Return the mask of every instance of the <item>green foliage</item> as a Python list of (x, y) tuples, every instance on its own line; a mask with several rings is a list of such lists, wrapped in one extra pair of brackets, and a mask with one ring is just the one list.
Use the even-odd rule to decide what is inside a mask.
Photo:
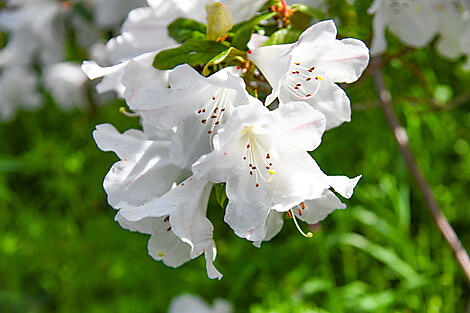
[(205, 64), (208, 62), (220, 53), (226, 50), (228, 47), (218, 42), (206, 40), (199, 40), (191, 38), (186, 40), (183, 44), (176, 48), (162, 51), (156, 55), (153, 64), (155, 68), (162, 70), (168, 70), (173, 68), (178, 65), (187, 63), (192, 66), (196, 66), (201, 64)]
[(178, 42), (182, 42), (186, 40), (191, 38), (196, 39), (202, 39), (200, 40), (206, 39), (206, 26), (203, 24), (193, 20), (189, 19), (182, 18), (178, 18), (168, 26), (168, 34)]
[(248, 21), (234, 26), (231, 31), (235, 33), (233, 37), (232, 46), (240, 50), (246, 51), (248, 48), (246, 46), (250, 39), (254, 29), (258, 24), (275, 16), (276, 14), (274, 11), (269, 13), (263, 14), (254, 17)]
[(281, 29), (272, 34), (269, 38), (265, 44), (266, 45), (272, 45), (283, 44), (292, 43), (296, 41), (301, 33), (302, 32), (289, 27), (287, 28)]
[(209, 61), (207, 63), (204, 67), (202, 73), (203, 75), (207, 76), (210, 72), (209, 67), (212, 66), (217, 65), (223, 62), (227, 64), (239, 58), (243, 61), (242, 57), (246, 57), (246, 53), (239, 50), (233, 47), (230, 47), (230, 48), (224, 51), (217, 55)]

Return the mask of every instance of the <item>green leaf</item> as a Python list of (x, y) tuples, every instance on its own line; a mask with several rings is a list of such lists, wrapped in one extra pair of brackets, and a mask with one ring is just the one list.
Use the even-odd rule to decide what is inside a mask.
[(224, 61), (228, 63), (232, 60), (237, 57), (242, 57), (246, 56), (246, 53), (239, 50), (233, 47), (230, 47), (230, 48), (224, 51), (217, 55), (208, 62), (207, 63), (204, 68), (202, 74), (205, 76), (209, 75), (209, 66), (219, 64)]
[(170, 24), (168, 26), (169, 35), (177, 41), (182, 42), (186, 40), (191, 38), (198, 39), (206, 39), (206, 27), (205, 25), (194, 20), (182, 18), (178, 18)]
[(225, 190), (225, 183), (221, 183), (217, 184), (214, 184), (214, 188), (216, 200), (219, 205), (223, 208), (225, 208), (225, 203), (227, 199), (226, 193)]
[(247, 50), (247, 44), (249, 41), (256, 25), (263, 21), (271, 18), (276, 15), (276, 12), (272, 12), (253, 17), (248, 21), (236, 25), (231, 29), (235, 33), (234, 38), (232, 42), (232, 46), (238, 49), (243, 50)]
[(196, 66), (201, 64), (205, 64), (214, 58), (214, 57), (228, 48), (224, 45), (215, 41), (201, 40), (190, 38), (178, 47), (171, 49), (162, 51), (156, 55), (153, 64), (154, 67), (161, 70), (169, 70), (178, 65), (186, 63), (192, 66)]
[(266, 45), (271, 45), (284, 44), (296, 42), (299, 37), (301, 33), (300, 31), (292, 29), (293, 28), (286, 28), (277, 31), (271, 35), (265, 44)]
[(294, 12), (290, 18), (289, 17), (290, 23), (294, 29), (302, 31), (306, 29), (310, 26), (312, 18), (311, 16), (300, 11), (294, 11)]
[(312, 17), (318, 20), (322, 20), (326, 19), (326, 14), (322, 11), (318, 9), (313, 8), (303, 4), (296, 4), (292, 5), (292, 7), (295, 11), (299, 11)]

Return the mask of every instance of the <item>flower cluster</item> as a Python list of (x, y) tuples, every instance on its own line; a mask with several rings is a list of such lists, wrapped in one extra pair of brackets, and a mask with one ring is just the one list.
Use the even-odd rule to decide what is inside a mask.
[[(387, 47), (385, 36), (385, 29), (387, 28), (395, 35), (407, 45), (413, 47), (423, 47), (429, 43), (437, 34), (438, 38), (436, 47), (440, 54), (450, 59), (456, 59), (462, 55), (470, 56), (470, 2), (465, 0), (375, 0), (369, 10), (370, 13), (375, 15), (373, 20), (374, 34), (371, 49), (373, 55), (383, 53)], [(470, 69), (470, 62), (465, 66)]]
[[(90, 77), (104, 76), (101, 85), (118, 87), (133, 113), (127, 113), (140, 117), (143, 131), (132, 129), (120, 134), (111, 124), (98, 125), (92, 136), (101, 150), (115, 152), (121, 160), (114, 164), (106, 176), (103, 184), (111, 206), (118, 210), (115, 218), (123, 228), (151, 235), (148, 245), (149, 255), (169, 266), (176, 267), (204, 253), (208, 278), (219, 278), (223, 277), (213, 264), (216, 254), (212, 222), (205, 216), (213, 184), (223, 184), (228, 202), (225, 211), (225, 221), (239, 237), (247, 239), (259, 247), (262, 242), (273, 238), (282, 228), (284, 215), (290, 216), (301, 233), (308, 238), (313, 234), (301, 231), (298, 220), (313, 224), (318, 223), (334, 210), (346, 207), (332, 190), (346, 198), (350, 198), (360, 177), (330, 176), (324, 174), (309, 153), (320, 145), (323, 132), (351, 119), (349, 99), (337, 83), (351, 83), (359, 78), (369, 61), (369, 52), (364, 43), (355, 39), (336, 39), (336, 27), (333, 21), (327, 20), (307, 28), (294, 43), (266, 45), (266, 38), (255, 34), (248, 44), (249, 50), (234, 57), (242, 65), (219, 67), (207, 78), (189, 64), (181, 64), (168, 71), (154, 68), (151, 61), (162, 47), (147, 47), (130, 52), (114, 67), (103, 68), (92, 62), (83, 63), (83, 68)], [(252, 94), (250, 73), (254, 73), (268, 82), (272, 90), (263, 103)], [(128, 47), (133, 44), (126, 40), (125, 31), (116, 41)], [(134, 40), (141, 38), (136, 34), (127, 38)], [(276, 108), (271, 110), (266, 107), (274, 102)], [(146, 39), (147, 43), (156, 45), (157, 41)], [(143, 28), (125, 28), (131, 32)], [(239, 8), (248, 9), (238, 1)], [(233, 10), (244, 14), (244, 10)], [(137, 50), (142, 54), (135, 56)]]
[[(84, 85), (87, 80), (78, 63), (64, 60), (70, 60), (66, 46), (70, 49), (72, 34), (75, 42), (76, 50), (84, 50), (85, 55), (95, 55), (95, 43), (99, 42), (105, 31), (111, 30), (117, 27), (130, 9), (143, 4), (143, 0), (136, 1), (122, 0), (94, 0), (72, 1), (44, 0), (7, 0), (5, 8), (0, 11), (0, 31), (8, 33), (8, 42), (0, 51), (0, 119), (8, 119), (12, 117), (19, 106), (26, 108), (34, 108), (41, 105), (42, 99), (37, 87), (39, 83), (49, 92), (60, 106), (66, 110), (82, 105), (86, 102), (85, 97)], [(41, 70), (42, 78), (37, 72), (37, 68)], [(95, 16), (87, 16), (93, 10)]]

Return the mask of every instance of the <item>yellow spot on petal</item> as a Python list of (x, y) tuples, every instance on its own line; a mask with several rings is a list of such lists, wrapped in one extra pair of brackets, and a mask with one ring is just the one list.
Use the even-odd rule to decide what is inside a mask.
[(418, 11), (418, 12), (422, 10), (422, 6), (420, 5), (416, 5), (416, 11)]
[(157, 252), (157, 256), (159, 257), (163, 257), (164, 256), (164, 252), (160, 250)]

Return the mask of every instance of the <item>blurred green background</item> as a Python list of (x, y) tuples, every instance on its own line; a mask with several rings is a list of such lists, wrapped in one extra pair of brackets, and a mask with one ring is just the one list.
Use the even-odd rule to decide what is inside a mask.
[[(411, 178), (380, 109), (371, 76), (367, 72), (360, 81), (346, 88), (353, 107), (352, 122), (325, 133), (322, 145), (312, 154), (326, 174), (363, 175), (346, 210), (336, 212), (322, 222), (313, 239), (306, 239), (298, 233), (291, 220), (287, 220), (281, 233), (258, 249), (245, 240), (238, 238), (223, 221), (223, 210), (212, 197), (208, 214), (215, 227), (215, 238), (218, 250), (216, 265), (225, 276), (221, 281), (208, 280), (202, 258), (198, 258), (175, 270), (154, 261), (147, 255), (147, 236), (123, 230), (113, 219), (115, 212), (107, 204), (102, 181), (108, 169), (118, 158), (112, 154), (99, 151), (90, 136), (96, 124), (110, 122), (122, 131), (131, 127), (139, 127), (137, 120), (123, 115), (117, 109), (125, 104), (117, 99), (106, 106), (68, 113), (60, 111), (50, 97), (38, 112), (19, 112), (15, 119), (0, 126), (0, 312), (59, 312), (63, 313), (140, 312), (166, 312), (172, 297), (184, 292), (199, 294), (208, 301), (220, 296), (234, 303), (235, 312), (267, 313), (308, 312), (465, 312), (470, 298), (468, 282), (426, 208), (422, 197)], [(470, 100), (453, 107), (453, 98), (469, 92), (470, 74), (459, 69), (463, 59), (452, 63), (438, 56), (431, 45), (424, 49), (403, 52), (404, 47), (389, 35), (390, 55), (394, 55), (384, 67), (386, 82), (392, 93), (396, 112), (406, 129), (420, 168), (432, 187), (437, 200), (466, 247), (470, 250)], [(328, 15), (338, 21), (339, 36), (359, 38), (369, 43), (371, 19), (365, 12), (371, 1), (357, 1), (353, 6), (341, 1), (332, 1)]]

